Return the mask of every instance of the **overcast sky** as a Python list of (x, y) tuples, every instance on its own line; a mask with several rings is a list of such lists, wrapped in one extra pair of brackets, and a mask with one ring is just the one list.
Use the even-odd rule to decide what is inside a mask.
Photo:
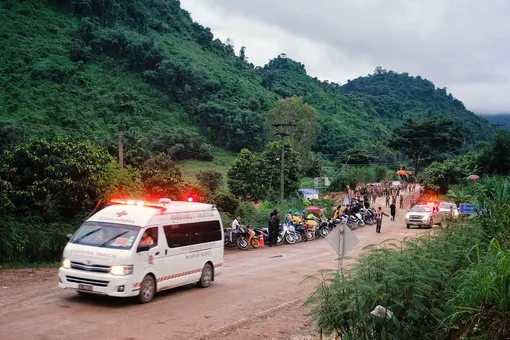
[(235, 49), (246, 46), (246, 53), (250, 61), (257, 65), (263, 65), (281, 53), (304, 64), (309, 75), (343, 84), (348, 80), (371, 73), (379, 65), (397, 72), (407, 72), (414, 76), (419, 75), (432, 81), (439, 87), (445, 87), (471, 110), (478, 113), (510, 113), (510, 0), (424, 0), (420, 1), (398, 0), (181, 0), (182, 7), (190, 12), (194, 20), (206, 27), (210, 27), (215, 35), (223, 41), (230, 38), (235, 40)]

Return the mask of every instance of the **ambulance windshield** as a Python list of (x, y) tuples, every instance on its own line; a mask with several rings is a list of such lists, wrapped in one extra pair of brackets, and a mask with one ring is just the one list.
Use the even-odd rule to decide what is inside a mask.
[(131, 248), (139, 233), (141, 228), (137, 226), (102, 222), (97, 222), (87, 221), (80, 228), (73, 236), (70, 241), (71, 243), (99, 247), (121, 249), (131, 249)]

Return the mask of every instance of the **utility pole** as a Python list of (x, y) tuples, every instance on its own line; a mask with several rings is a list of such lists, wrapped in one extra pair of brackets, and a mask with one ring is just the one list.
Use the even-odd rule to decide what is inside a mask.
[(119, 156), (118, 154), (119, 162), (119, 168), (122, 169), (123, 169), (124, 161), (124, 133), (123, 131), (119, 131), (118, 145), (119, 151)]
[[(284, 148), (285, 137), (290, 136), (290, 134), (283, 132), (278, 132), (275, 134), (281, 136), (281, 140), (282, 146), (281, 154), (280, 185), (280, 196), (282, 202), (284, 199), (284, 169), (285, 169), (284, 164), (285, 151)], [(294, 124), (273, 124), (273, 127), (277, 128), (282, 127), (286, 127), (297, 126)]]

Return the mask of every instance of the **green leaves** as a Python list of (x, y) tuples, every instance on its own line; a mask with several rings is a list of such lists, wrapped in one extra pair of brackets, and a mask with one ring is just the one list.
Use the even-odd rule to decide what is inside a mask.
[(52, 142), (36, 140), (22, 145), (10, 147), (2, 153), (0, 165), (0, 178), (7, 182), (11, 189), (8, 195), (18, 213), (26, 211), (39, 211), (41, 215), (46, 217), (69, 216), (84, 213), (93, 206), (101, 194), (101, 188), (97, 185), (101, 180), (106, 167), (112, 162), (112, 158), (101, 148), (89, 142), (81, 142), (62, 138)]
[[(303, 103), (301, 98), (296, 96), (279, 100), (274, 108), (269, 111), (268, 122), (268, 129), (271, 140), (277, 139), (276, 132), (283, 132), (290, 135), (291, 142), (294, 150), (299, 153), (301, 159), (304, 163), (308, 163), (311, 150), (316, 143), (317, 137), (319, 130), (319, 119), (317, 111), (310, 105)], [(289, 127), (274, 127), (273, 124), (291, 124), (296, 125)]]
[(389, 141), (389, 145), (397, 150), (403, 151), (407, 156), (413, 160), (416, 173), (418, 173), (419, 167), (424, 160), (427, 161), (434, 156), (438, 157), (444, 154), (457, 154), (460, 150), (462, 143), (462, 132), (455, 126), (453, 121), (446, 119), (431, 118), (417, 121), (409, 119), (405, 121), (402, 125), (396, 128), (393, 133), (393, 137)]
[[(267, 197), (273, 192), (278, 192), (280, 185), (280, 171), (281, 143), (275, 142), (270, 142), (262, 153), (258, 154), (253, 153), (247, 149), (241, 150), (228, 173), (228, 185), (231, 192), (236, 196), (245, 199), (260, 200)], [(299, 158), (297, 152), (293, 151), (292, 147), (288, 141), (285, 145), (285, 196), (287, 197), (295, 193), (299, 187), (300, 175)]]

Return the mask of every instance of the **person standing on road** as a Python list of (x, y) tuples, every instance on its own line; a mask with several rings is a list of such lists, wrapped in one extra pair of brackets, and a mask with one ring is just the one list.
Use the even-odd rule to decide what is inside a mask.
[(379, 234), (382, 226), (382, 221), (383, 215), (388, 216), (390, 216), (383, 212), (381, 207), (380, 206), (376, 212), (376, 232)]
[(385, 203), (386, 201), (386, 207), (389, 207), (390, 203), (390, 197), (389, 192), (386, 196)]
[(271, 214), (268, 224), (269, 234), (270, 247), (278, 245), (277, 244), (277, 236), (280, 222), (278, 216), (278, 211), (274, 210)]
[(403, 195), (400, 195), (400, 203), (399, 208), (402, 209), (403, 209), (404, 205), (403, 206), (404, 199)]
[(396, 210), (396, 206), (395, 203), (392, 203), (390, 206), (390, 210), (391, 220), (394, 221), (395, 221)]

